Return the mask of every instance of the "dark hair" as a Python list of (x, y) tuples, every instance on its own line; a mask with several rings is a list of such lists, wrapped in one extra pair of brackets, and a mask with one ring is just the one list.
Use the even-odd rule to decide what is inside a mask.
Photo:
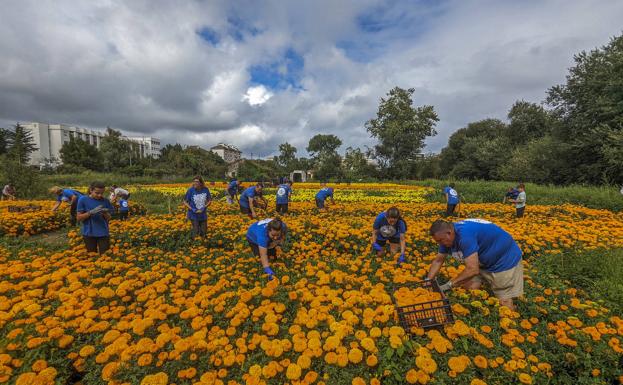
[(256, 187), (258, 187), (263, 188), (264, 186), (265, 185), (261, 182), (257, 182)]
[(115, 184), (114, 184), (110, 187), (115, 188), (119, 187)]
[(205, 184), (203, 178), (200, 176), (198, 175), (192, 178), (193, 181), (198, 180), (203, 187)]
[(291, 185), (294, 183), (290, 180), (289, 179), (286, 183), (290, 185)]
[(521, 183), (516, 187), (520, 188), (525, 189), (525, 187), (524, 183)]
[(90, 193), (93, 189), (98, 188), (104, 189), (106, 188), (104, 183), (99, 181), (95, 181), (91, 183), (88, 190), (89, 192)]
[(286, 227), (284, 222), (278, 217), (276, 217), (269, 222), (267, 228), (268, 226), (269, 233), (272, 229), (272, 231), (278, 231), (283, 235), (284, 235), (286, 231)]
[(391, 207), (386, 211), (387, 217), (401, 219), (401, 217), (400, 212), (398, 208), (394, 206), (395, 207)]
[(440, 232), (448, 230), (453, 227), (452, 223), (446, 221), (442, 219), (441, 219), (434, 221), (430, 228), (429, 233), (432, 236)]
[(450, 183), (449, 186), (450, 188), (454, 188), (455, 186), (455, 184), (454, 183)]

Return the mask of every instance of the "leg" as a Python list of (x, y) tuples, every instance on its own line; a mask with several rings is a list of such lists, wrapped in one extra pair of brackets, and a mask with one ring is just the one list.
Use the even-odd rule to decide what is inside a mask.
[(70, 223), (72, 227), (76, 226), (77, 220), (77, 199), (71, 203), (70, 210)]
[(98, 248), (97, 239), (94, 237), (83, 236), (83, 238), (87, 252), (90, 253), (96, 253), (98, 252)]
[(511, 310), (515, 312), (516, 308), (513, 302), (513, 299), (511, 298), (507, 298), (509, 299), (499, 299), (499, 302), (501, 306), (505, 306)]
[(516, 209), (517, 217), (518, 218), (522, 218), (524, 214), (525, 209), (525, 205), (524, 207), (518, 208)]
[(194, 238), (198, 235), (200, 230), (198, 221), (196, 220), (191, 219), (191, 237)]
[(394, 243), (390, 241), (390, 251), (392, 255), (393, 255), (397, 254), (400, 250), (400, 244), (398, 243)]
[(110, 247), (110, 240), (109, 236), (105, 236), (107, 237), (98, 237), (97, 240), (97, 246), (100, 255), (105, 253)]
[(205, 238), (207, 234), (207, 220), (201, 220), (203, 221), (199, 221), (199, 231), (202, 238)]

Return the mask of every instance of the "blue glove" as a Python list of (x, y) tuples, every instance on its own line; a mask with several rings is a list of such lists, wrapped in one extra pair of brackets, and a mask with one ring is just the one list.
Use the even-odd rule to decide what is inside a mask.
[(372, 245), (373, 249), (379, 252), (381, 252), (383, 249), (381, 245), (380, 245), (376, 242), (375, 241)]
[(406, 262), (405, 255), (406, 254), (402, 253), (399, 258), (397, 264), (399, 265), (405, 262)]
[(270, 267), (266, 266), (268, 267), (264, 267), (264, 272), (269, 275), (268, 279), (271, 280), (272, 280), (275, 274), (273, 270)]

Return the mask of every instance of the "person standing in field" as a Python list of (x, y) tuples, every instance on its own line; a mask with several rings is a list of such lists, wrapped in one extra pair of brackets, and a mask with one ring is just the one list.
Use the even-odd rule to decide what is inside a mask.
[(16, 198), (16, 190), (13, 184), (9, 183), (3, 187), (1, 196), (1, 200), (15, 200)]
[(63, 189), (57, 186), (53, 186), (49, 191), (56, 196), (56, 202), (51, 211), (56, 211), (60, 206), (62, 202), (67, 202), (70, 206), (70, 220), (71, 226), (76, 226), (77, 218), (77, 209), (78, 199), (84, 195), (76, 190), (70, 189)]
[(396, 265), (401, 265), (405, 260), (405, 256), (406, 244), (405, 235), (407, 228), (406, 223), (401, 217), (399, 209), (395, 207), (391, 207), (377, 216), (373, 224), (372, 239), (372, 247), (376, 252), (377, 256), (380, 257), (384, 254), (386, 243), (389, 242), (391, 255), (396, 255), (400, 249), (400, 255)]
[(272, 280), (276, 273), (271, 268), (269, 262), (269, 257), (273, 258), (277, 258), (277, 248), (281, 248), (285, 241), (287, 233), (287, 225), (279, 218), (269, 218), (254, 223), (249, 227), (246, 236), (248, 242), (255, 257), (259, 257), (264, 272), (268, 275), (268, 279)]
[(525, 185), (522, 183), (518, 185), (518, 189), (519, 193), (515, 199), (512, 199), (509, 201), (515, 204), (516, 212), (516, 216), (517, 218), (521, 218), (523, 217), (526, 205), (526, 198)]
[(262, 197), (263, 184), (259, 182), (254, 186), (251, 186), (244, 190), (240, 196), (239, 201), (240, 211), (245, 214), (246, 214), (251, 218), (257, 218), (257, 213), (256, 215), (255, 208), (256, 204), (255, 199), (257, 197)]
[(195, 176), (192, 182), (192, 186), (187, 190), (183, 203), (188, 208), (187, 217), (191, 223), (192, 227), (191, 232), (193, 238), (199, 236), (205, 239), (207, 231), (207, 210), (212, 200), (210, 190), (205, 186), (205, 182), (201, 176)]
[(524, 292), (524, 286), (522, 256), (522, 251), (510, 234), (491, 222), (480, 219), (467, 219), (455, 223), (438, 220), (433, 223), (429, 231), (430, 235), (439, 246), (437, 257), (432, 261), (427, 278), (432, 280), (437, 276), (448, 255), (452, 255), (456, 259), (465, 265), (465, 269), (457, 276), (439, 287), (443, 292), (455, 287), (463, 287), (467, 289), (479, 289), (483, 281), (487, 283), (502, 305), (515, 310), (513, 299), (522, 296)]
[(89, 191), (89, 195), (85, 195), (78, 198), (77, 207), (77, 220), (82, 222), (81, 230), (86, 248), (89, 253), (97, 253), (102, 254), (108, 250), (110, 246), (109, 221), (114, 208), (108, 199), (104, 198), (105, 184), (101, 182), (93, 182), (90, 186)]
[(123, 220), (127, 220), (129, 215), (129, 201), (124, 198), (120, 198), (118, 199), (119, 209), (119, 217), (123, 222)]
[(446, 216), (450, 216), (454, 215), (455, 210), (457, 206), (460, 202), (460, 198), (458, 193), (455, 189), (455, 184), (451, 183), (446, 187), (444, 188), (443, 192), (446, 198), (447, 207), (446, 210)]
[(334, 189), (330, 187), (326, 187), (326, 182), (321, 182), (321, 188), (318, 192), (315, 197), (315, 202), (318, 209), (323, 211), (326, 210), (325, 206), (325, 202), (327, 198), (331, 198), (331, 205), (335, 204), (334, 199)]
[(277, 187), (276, 196), (276, 209), (277, 213), (282, 214), (287, 214), (289, 206), (289, 202), (291, 197), (292, 191), (292, 182), (288, 181), (287, 183), (281, 184)]

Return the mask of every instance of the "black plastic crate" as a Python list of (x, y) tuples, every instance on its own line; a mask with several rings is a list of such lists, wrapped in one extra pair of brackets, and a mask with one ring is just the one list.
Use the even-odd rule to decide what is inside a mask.
[(32, 212), (39, 211), (43, 208), (41, 206), (33, 205), (27, 205), (25, 206), (7, 206), (8, 213), (9, 212)]
[[(411, 328), (415, 327), (427, 329), (440, 327), (446, 324), (454, 323), (454, 317), (450, 302), (443, 292), (439, 289), (439, 285), (436, 279), (434, 280), (427, 280), (409, 284), (394, 288), (392, 297), (398, 316), (399, 323), (407, 333), (411, 333)], [(442, 299), (438, 300), (424, 302), (412, 305), (398, 306), (396, 302), (395, 293), (402, 287), (407, 287), (410, 289), (415, 289), (419, 287), (441, 294)]]

